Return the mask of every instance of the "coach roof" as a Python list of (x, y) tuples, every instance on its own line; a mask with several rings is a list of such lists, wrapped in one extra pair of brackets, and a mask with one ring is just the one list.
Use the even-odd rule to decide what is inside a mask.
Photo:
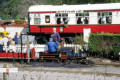
[(74, 5), (34, 5), (29, 8), (29, 12), (37, 12), (50, 11), (58, 11), (69, 10), (67, 11), (72, 10), (109, 10), (116, 9), (120, 9), (120, 3), (106, 3), (102, 4), (88, 4)]

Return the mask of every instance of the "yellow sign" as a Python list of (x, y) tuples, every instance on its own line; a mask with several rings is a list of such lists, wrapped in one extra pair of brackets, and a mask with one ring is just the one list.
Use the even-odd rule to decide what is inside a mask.
[(0, 39), (4, 38), (5, 36), (8, 37), (9, 37), (9, 33), (7, 32), (2, 31), (1, 33), (0, 31)]

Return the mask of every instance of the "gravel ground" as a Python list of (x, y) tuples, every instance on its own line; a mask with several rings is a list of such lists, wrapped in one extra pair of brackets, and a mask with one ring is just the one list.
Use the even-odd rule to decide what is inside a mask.
[[(29, 65), (23, 64), (22, 65), (17, 63), (16, 64), (5, 62), (0, 62), (0, 68), (4, 67), (3, 66), (3, 64), (7, 64), (9, 68), (18, 68), (19, 70), (19, 72), (17, 73), (9, 73), (8, 78), (8, 80), (120, 80), (120, 66), (116, 66), (100, 65), (90, 65), (74, 64), (70, 64), (54, 63), (48, 62), (46, 63), (34, 62)], [(3, 80), (3, 73), (0, 73), (0, 80)]]
[[(86, 74), (76, 73), (78, 74), (74, 73), (67, 73), (53, 72), (46, 72), (42, 71), (44, 72), (40, 72), (32, 71), (33, 72), (25, 71), (20, 71), (17, 73), (10, 73), (8, 79), (9, 80), (120, 80), (120, 77), (112, 76), (108, 76), (98, 75)], [(0, 80), (2, 80), (2, 74), (0, 74)]]

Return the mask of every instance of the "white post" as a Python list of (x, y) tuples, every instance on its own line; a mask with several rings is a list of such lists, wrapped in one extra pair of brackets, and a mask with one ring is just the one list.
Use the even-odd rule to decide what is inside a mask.
[(28, 64), (30, 61), (30, 55), (29, 52), (30, 54), (29, 49), (30, 48), (28, 35), (27, 36), (27, 48), (28, 60)]
[(84, 28), (83, 33), (84, 31), (83, 36), (84, 36), (84, 40), (87, 44), (88, 43), (89, 35), (91, 32), (91, 28)]

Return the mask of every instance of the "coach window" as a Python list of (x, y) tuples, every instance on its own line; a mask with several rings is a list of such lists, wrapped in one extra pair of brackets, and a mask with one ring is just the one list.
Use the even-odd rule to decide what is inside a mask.
[(98, 15), (98, 23), (101, 24), (111, 24), (112, 22), (112, 12), (99, 12)]
[(61, 13), (57, 13), (55, 16), (56, 18), (56, 22), (57, 24), (61, 24)]
[(40, 24), (41, 20), (40, 22), (40, 14), (34, 14), (34, 23), (35, 25)]
[(50, 23), (50, 15), (46, 15), (45, 17), (45, 21), (46, 23)]
[(77, 24), (89, 24), (89, 13), (76, 13), (76, 20)]
[(77, 24), (83, 24), (83, 13), (76, 13), (76, 20)]
[(62, 13), (63, 22), (64, 24), (68, 24), (68, 14), (66, 13)]
[(84, 24), (88, 24), (89, 22), (89, 13), (84, 13)]
[(112, 12), (105, 12), (106, 24), (111, 24), (112, 22)]
[(98, 15), (98, 24), (105, 24), (105, 15), (104, 17), (105, 13), (103, 12), (99, 12)]
[(59, 24), (68, 24), (68, 13), (58, 13), (55, 15), (56, 19), (56, 23)]

